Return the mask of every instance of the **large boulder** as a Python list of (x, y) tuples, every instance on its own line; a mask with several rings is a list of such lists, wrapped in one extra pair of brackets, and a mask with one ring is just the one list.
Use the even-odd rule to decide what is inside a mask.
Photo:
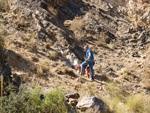
[(82, 110), (82, 111), (86, 110), (90, 110), (90, 112), (95, 113), (100, 113), (105, 111), (106, 106), (104, 102), (100, 99), (97, 98), (93, 96), (86, 96), (82, 98), (78, 103), (76, 107)]

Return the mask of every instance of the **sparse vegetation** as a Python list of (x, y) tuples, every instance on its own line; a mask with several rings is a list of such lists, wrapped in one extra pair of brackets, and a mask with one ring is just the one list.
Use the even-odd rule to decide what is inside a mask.
[(82, 18), (80, 17), (76, 17), (73, 21), (70, 27), (71, 30), (74, 31), (75, 37), (78, 38), (76, 39), (80, 41), (84, 36), (83, 30), (84, 24), (84, 22)]
[(122, 90), (114, 83), (107, 83), (106, 88), (108, 91), (109, 89), (109, 93), (111, 96), (111, 100), (109, 100), (109, 104), (108, 104), (111, 111), (115, 113), (123, 113), (127, 112), (136, 113), (149, 113), (149, 109), (148, 109), (150, 106), (148, 103), (149, 103), (149, 101), (148, 99), (146, 103), (144, 100), (144, 98), (142, 94), (138, 94), (132, 95), (128, 94)]
[(3, 11), (4, 12), (9, 10), (8, 0), (0, 0), (0, 11)]
[(31, 51), (37, 51), (37, 47), (35, 37), (35, 33), (34, 32), (31, 34), (26, 36), (25, 38), (28, 42), (28, 47), (29, 47)]
[(136, 95), (132, 95), (128, 97), (127, 102), (128, 107), (133, 111), (131, 112), (138, 113), (142, 113), (144, 110), (144, 106), (143, 95), (138, 94)]
[(68, 75), (72, 77), (76, 77), (76, 76), (75, 72), (71, 69), (64, 68), (61, 70), (62, 74), (64, 74)]
[(37, 70), (37, 74), (38, 76), (42, 76), (43, 75), (43, 71), (41, 66), (38, 66), (36, 70)]
[(58, 59), (59, 55), (58, 52), (54, 51), (50, 51), (49, 54), (51, 59), (54, 60)]
[(112, 97), (116, 97), (122, 100), (123, 100), (126, 95), (126, 94), (119, 86), (118, 87), (116, 83), (111, 82), (106, 84), (106, 88), (109, 92), (109, 93)]
[(92, 85), (87, 88), (89, 88), (88, 93), (90, 96), (95, 96), (95, 92), (96, 90), (94, 85)]
[(49, 72), (49, 64), (47, 62), (43, 61), (42, 60), (39, 66), (37, 66), (37, 75), (40, 76), (41, 76)]
[(96, 38), (99, 40), (97, 43), (98, 46), (102, 46), (102, 45), (106, 44), (105, 39), (105, 32), (101, 32), (99, 37)]
[(42, 61), (40, 65), (44, 73), (45, 72), (49, 72), (49, 65), (46, 61)]

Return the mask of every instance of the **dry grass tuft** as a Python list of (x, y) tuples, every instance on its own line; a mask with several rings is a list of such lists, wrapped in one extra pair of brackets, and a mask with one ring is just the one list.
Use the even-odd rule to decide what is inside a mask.
[(74, 71), (75, 70), (64, 68), (61, 70), (62, 74), (64, 74), (68, 75), (72, 77), (76, 77), (76, 75)]
[(41, 61), (39, 65), (38, 67), (37, 65), (37, 75), (40, 76), (45, 75), (46, 73), (46, 76), (49, 72), (49, 64), (45, 61)]
[(43, 71), (41, 66), (38, 66), (37, 69), (37, 74), (38, 76), (42, 76), (43, 75)]
[(96, 88), (94, 84), (93, 84), (89, 86), (88, 87), (88, 94), (91, 96), (95, 96)]
[(105, 39), (105, 32), (101, 32), (100, 34), (100, 38), (99, 36), (98, 39), (99, 41), (97, 43), (98, 46), (101, 46), (106, 44)]
[(135, 113), (143, 113), (144, 111), (144, 107), (145, 103), (144, 105), (143, 95), (139, 94), (135, 94), (137, 95), (132, 95), (128, 97), (127, 102), (127, 104), (131, 111)]
[(8, 0), (0, 0), (0, 11), (4, 12), (9, 10), (10, 9), (8, 4)]
[(150, 112), (149, 108), (150, 106), (149, 104), (150, 100), (145, 101), (144, 99), (144, 95), (140, 94), (131, 95), (126, 93), (127, 92), (125, 92), (119, 87), (114, 83), (108, 83), (106, 84), (106, 88), (107, 90), (109, 95), (110, 95), (109, 99), (106, 99), (106, 103), (108, 103), (109, 107), (111, 112), (116, 113), (148, 113)]
[(51, 51), (49, 52), (50, 58), (50, 59), (55, 60), (57, 60), (59, 57), (59, 53), (55, 51)]
[(25, 40), (29, 41), (26, 43), (28, 43), (28, 47), (29, 47), (31, 51), (37, 51), (36, 39), (35, 38), (35, 33), (34, 32), (31, 34), (26, 35)]
[(84, 22), (82, 18), (80, 17), (75, 18), (72, 22), (72, 23), (70, 27), (71, 30), (74, 31), (75, 37), (78, 38), (76, 39), (80, 41), (84, 36), (83, 30), (84, 24)]
[(111, 97), (120, 99), (120, 100), (124, 101), (125, 98), (128, 94), (124, 91), (118, 86), (117, 85), (116, 83), (110, 82), (108, 83), (106, 83), (106, 88), (108, 91)]
[(49, 5), (48, 8), (49, 13), (50, 12), (55, 16), (59, 15), (58, 14), (57, 10), (55, 10), (53, 6)]
[(79, 30), (79, 31), (83, 29), (84, 25), (84, 22), (82, 18), (80, 17), (76, 17), (72, 22), (71, 27), (70, 25), (71, 30), (75, 31), (73, 30)]

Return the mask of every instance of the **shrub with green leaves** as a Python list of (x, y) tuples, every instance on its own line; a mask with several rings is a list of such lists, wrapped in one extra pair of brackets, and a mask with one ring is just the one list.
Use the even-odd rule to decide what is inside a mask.
[(42, 107), (43, 109), (43, 111), (52, 111), (54, 113), (63, 113), (67, 112), (67, 108), (64, 102), (64, 98), (65, 96), (63, 90), (59, 89), (55, 89), (51, 91), (46, 94), (45, 100)]
[(0, 106), (0, 113), (63, 113), (67, 112), (67, 106), (65, 104), (64, 98), (64, 94), (63, 90), (59, 89), (54, 89), (50, 91), (47, 93), (46, 94), (44, 99), (41, 99), (40, 97), (43, 92), (42, 91), (40, 88), (36, 88), (31, 90), (32, 89), (24, 88), (22, 87), (18, 93), (12, 92), (11, 93), (9, 96), (5, 96), (1, 97)]

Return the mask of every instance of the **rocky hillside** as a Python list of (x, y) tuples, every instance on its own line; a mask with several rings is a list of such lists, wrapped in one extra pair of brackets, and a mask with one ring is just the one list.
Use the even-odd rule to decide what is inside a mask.
[[(12, 72), (18, 74), (24, 82), (30, 83), (34, 82), (36, 85), (41, 86), (47, 91), (53, 88), (58, 87), (68, 90), (77, 91), (80, 95), (81, 98), (90, 94), (102, 99), (109, 107), (110, 111), (117, 112), (119, 106), (126, 108), (125, 110), (119, 112), (131, 112), (135, 113), (140, 112), (126, 106), (126, 102), (122, 101), (117, 102), (115, 107), (108, 104), (115, 102), (109, 100), (117, 99), (111, 96), (113, 91), (110, 89), (119, 90), (115, 88), (119, 88), (129, 94), (142, 94), (144, 99), (149, 97), (150, 82), (149, 69), (150, 65), (149, 60), (150, 56), (149, 52), (150, 34), (150, 7), (149, 9), (150, 4), (149, 0), (54, 0), (12, 0), (6, 1), (0, 0), (0, 34), (5, 40), (5, 48), (7, 51), (8, 63), (11, 68)], [(77, 72), (78, 63), (82, 61), (85, 54), (82, 48), (86, 43), (93, 50), (95, 58), (95, 64), (94, 68), (95, 72), (95, 81), (90, 82), (87, 78), (83, 77), (81, 78)], [(148, 113), (145, 107), (143, 111)], [(119, 95), (122, 95), (120, 91)]]

